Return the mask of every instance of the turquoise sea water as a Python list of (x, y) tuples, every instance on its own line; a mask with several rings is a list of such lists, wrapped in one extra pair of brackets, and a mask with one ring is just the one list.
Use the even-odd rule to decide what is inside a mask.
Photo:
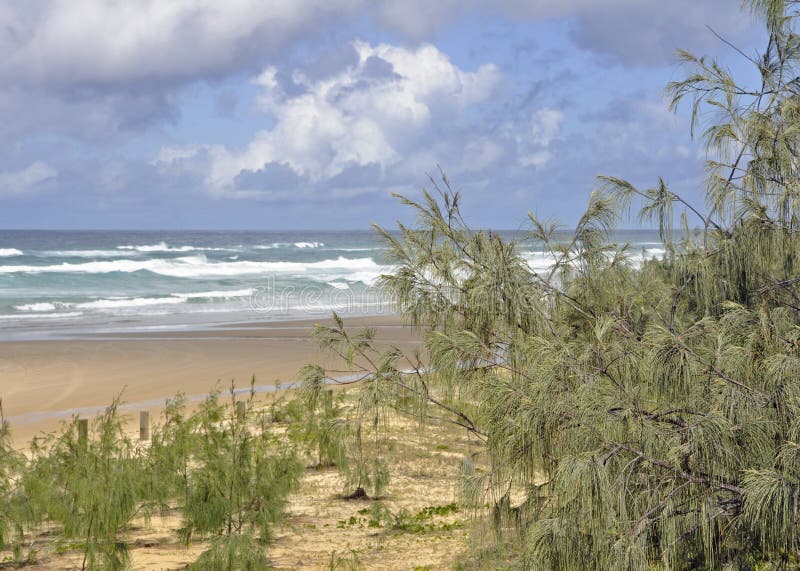
[[(392, 270), (384, 245), (375, 233), (366, 231), (318, 232), (114, 231), (8, 231), (0, 231), (0, 339), (55, 337), (140, 330), (197, 329), (224, 323), (313, 318), (329, 315), (332, 310), (359, 315), (391, 312), (391, 300), (372, 285), (379, 276)], [(615, 238), (621, 243), (630, 242), (632, 262), (664, 253), (656, 233), (649, 231), (620, 232)], [(547, 268), (548, 258), (531, 243), (523, 252), (533, 269)], [(504, 233), (511, 237), (521, 237), (516, 233)]]

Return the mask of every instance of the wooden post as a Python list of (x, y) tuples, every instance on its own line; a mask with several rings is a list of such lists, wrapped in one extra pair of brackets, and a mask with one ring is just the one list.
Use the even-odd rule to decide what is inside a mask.
[(88, 441), (88, 419), (81, 418), (77, 420), (78, 434), (78, 440), (81, 445), (86, 445)]
[(170, 399), (166, 399), (164, 402), (165, 424), (169, 424), (173, 417), (172, 416), (169, 412), (171, 403), (175, 402)]
[(245, 419), (244, 418), (246, 414), (246, 402), (244, 401), (237, 401), (236, 404), (236, 415), (239, 420)]
[(149, 411), (140, 411), (139, 419), (140, 421), (139, 433), (139, 437), (140, 441), (146, 441), (150, 439), (150, 416)]

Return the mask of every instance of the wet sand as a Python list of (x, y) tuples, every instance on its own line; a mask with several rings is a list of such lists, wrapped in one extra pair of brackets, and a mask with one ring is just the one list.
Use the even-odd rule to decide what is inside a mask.
[[(127, 405), (123, 410), (132, 416), (135, 411), (146, 409), (157, 415), (165, 400), (179, 392), (198, 399), (219, 382), (226, 389), (234, 379), (238, 388), (247, 388), (253, 375), (263, 392), (275, 386), (295, 382), (300, 367), (309, 362), (338, 365), (333, 357), (321, 352), (311, 335), (314, 323), (331, 323), (324, 320), (278, 322), (220, 327), (197, 331), (136, 333), (69, 340), (14, 341), (0, 343), (0, 397), (5, 418), (10, 422), (15, 442), (21, 446), (39, 431), (51, 430), (74, 414), (93, 416), (119, 394)], [(377, 343), (412, 348), (420, 339), (392, 315), (345, 319), (347, 328), (375, 327)]]

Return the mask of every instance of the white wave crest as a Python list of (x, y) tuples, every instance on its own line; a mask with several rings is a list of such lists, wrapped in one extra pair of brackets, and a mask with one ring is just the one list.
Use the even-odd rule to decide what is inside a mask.
[(13, 308), (19, 311), (32, 312), (51, 312), (56, 310), (56, 305), (52, 303), (46, 302), (35, 302), (37, 303), (32, 303), (15, 306)]
[[(552, 269), (557, 259), (557, 255), (550, 252), (536, 251), (531, 252), (525, 252), (521, 255), (533, 272), (539, 273), (546, 272)], [(658, 247), (643, 248), (636, 253), (629, 252), (627, 256), (627, 260), (630, 265), (635, 268), (640, 268), (645, 260), (661, 258), (666, 254), (666, 249)]]
[(135, 253), (131, 251), (109, 250), (54, 250), (50, 251), (35, 252), (37, 256), (56, 257), (76, 257), (87, 258), (120, 257), (129, 256)]
[(191, 292), (193, 293), (173, 293), (172, 296), (185, 299), (214, 299), (218, 298), (225, 299), (231, 299), (247, 297), (251, 296), (255, 290), (251, 288), (238, 290), (219, 291)]
[(68, 312), (64, 313), (44, 313), (22, 314), (0, 315), (0, 320), (38, 319), (63, 318), (75, 317), (83, 315), (83, 312)]
[(666, 253), (665, 248), (644, 248), (639, 253), (630, 255), (629, 259), (632, 266), (636, 268), (641, 268), (645, 260), (662, 259)]
[(182, 246), (170, 246), (163, 241), (156, 244), (148, 245), (123, 245), (117, 246), (118, 250), (142, 252), (142, 253), (161, 252), (183, 252), (206, 251), (238, 251), (240, 247), (233, 248), (217, 247), (207, 247), (186, 245)]
[(19, 256), (23, 255), (23, 252), (17, 249), (13, 248), (0, 248), (0, 257), (6, 257)]
[[(307, 263), (295, 262), (263, 262), (249, 261), (211, 262), (203, 254), (169, 259), (95, 261), (83, 263), (67, 263), (40, 266), (30, 265), (12, 265), (0, 266), (0, 274), (19, 273), (83, 273), (100, 274), (116, 272), (130, 273), (140, 271), (144, 271), (172, 277), (189, 278), (283, 273), (304, 276), (315, 277), (322, 271), (329, 280), (339, 276), (349, 280), (364, 281), (365, 273), (375, 277), (385, 272), (385, 267), (379, 265), (370, 258), (349, 259), (342, 257)], [(328, 276), (332, 272), (336, 276)]]
[(184, 293), (173, 293), (166, 297), (112, 297), (83, 302), (40, 302), (18, 305), (13, 308), (22, 312), (36, 313), (53, 312), (60, 310), (80, 309), (87, 310), (103, 310), (181, 304), (194, 299), (233, 299), (249, 297), (253, 292), (252, 288), (245, 289), (222, 291), (211, 291)]
[(305, 249), (320, 248), (325, 246), (325, 244), (321, 242), (310, 242), (301, 241), (292, 243), (286, 242), (276, 242), (266, 245), (258, 245), (254, 246), (254, 249), (265, 250), (294, 247), (295, 248)]
[(556, 261), (556, 257), (553, 253), (547, 252), (536, 251), (534, 252), (527, 252), (522, 254), (522, 256), (532, 271), (539, 273), (540, 272), (546, 272), (552, 268)]
[(80, 309), (115, 309), (137, 307), (153, 306), (183, 303), (188, 300), (174, 297), (160, 297), (158, 298), (125, 298), (101, 299), (89, 302), (76, 303), (72, 304), (65, 304), (65, 306)]

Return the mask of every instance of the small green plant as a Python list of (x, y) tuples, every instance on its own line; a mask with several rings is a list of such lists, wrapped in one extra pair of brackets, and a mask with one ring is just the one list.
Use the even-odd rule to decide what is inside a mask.
[[(25, 467), (25, 458), (15, 450), (12, 445), (10, 427), (3, 415), (2, 399), (0, 399), (0, 549), (12, 547), (12, 561), (19, 562), (23, 559), (22, 546), (24, 525), (30, 522), (29, 511), (15, 484)], [(35, 556), (35, 552), (29, 552), (26, 558), (30, 561)]]
[(458, 513), (459, 509), (458, 504), (454, 503), (437, 506), (428, 506), (419, 511), (418, 514), (421, 518), (429, 518), (434, 516), (438, 516), (442, 517), (456, 513)]
[(198, 415), (186, 416), (186, 397), (180, 392), (175, 398), (166, 400), (163, 424), (154, 427), (149, 448), (145, 459), (146, 463), (145, 477), (142, 482), (142, 494), (154, 509), (163, 512), (175, 506), (176, 500), (185, 498), (188, 493), (190, 467), (197, 440), (195, 432), (198, 424)]
[(385, 439), (386, 417), (397, 395), (399, 372), (396, 364), (402, 353), (394, 347), (381, 351), (373, 347), (374, 330), (366, 329), (352, 335), (346, 330), (340, 316), (334, 313), (335, 327), (316, 326), (315, 335), (321, 346), (343, 359), (350, 370), (363, 377), (358, 379), (359, 389), (355, 406), (345, 417), (340, 417), (338, 411), (330, 405), (330, 393), (324, 389), (329, 382), (342, 384), (339, 380), (327, 376), (325, 369), (316, 365), (306, 365), (299, 374), (303, 380), (301, 394), (310, 409), (324, 428), (320, 433), (326, 440), (325, 449), (336, 450), (336, 466), (345, 477), (345, 499), (363, 499), (380, 496), (388, 485), (390, 477), (384, 454), (389, 444)]
[(449, 531), (463, 526), (462, 522), (455, 522), (451, 523), (434, 521), (434, 517), (443, 517), (458, 512), (458, 506), (454, 503), (438, 506), (429, 506), (424, 508), (413, 514), (403, 509), (394, 514), (391, 526), (394, 530), (415, 534), (437, 531)]
[(388, 465), (376, 449), (380, 446), (376, 425), (366, 429), (372, 438), (371, 447), (368, 451), (363, 441), (365, 428), (360, 419), (356, 418), (347, 423), (342, 423), (346, 437), (345, 443), (349, 461), (342, 464), (342, 470), (345, 476), (345, 490), (353, 490), (348, 494), (344, 495), (346, 499), (366, 499), (371, 496), (379, 497), (385, 489), (390, 480)]
[(307, 399), (292, 399), (272, 415), (277, 414), (289, 424), (288, 433), (291, 439), (300, 446), (310, 458), (315, 467), (345, 466), (347, 460), (345, 454), (345, 434), (343, 430), (343, 407), (344, 393), (335, 394), (329, 389), (319, 393), (319, 398)]
[(128, 544), (121, 538), (121, 533), (141, 508), (140, 494), (143, 466), (140, 452), (125, 434), (118, 412), (118, 398), (102, 414), (95, 420), (91, 431), (85, 436), (79, 427), (81, 422), (76, 418), (64, 425), (60, 433), (46, 437), (43, 441), (35, 439), (31, 446), (32, 459), (22, 478), (22, 485), (31, 513), (57, 525), (57, 543), (82, 551), (81, 569), (119, 569), (129, 566)]
[(363, 568), (356, 551), (352, 551), (346, 555), (340, 555), (335, 551), (333, 551), (330, 556), (329, 562), (327, 567), (328, 571), (358, 571)]
[(272, 424), (266, 415), (256, 413), (253, 408), (255, 392), (252, 387), (247, 401), (238, 401), (232, 384), (230, 392), (230, 406), (224, 406), (220, 400), (219, 390), (215, 390), (202, 404), (188, 422), (197, 428), (192, 433), (194, 440), (186, 483), (181, 534), (187, 544), (196, 536), (211, 537), (211, 545), (195, 562), (194, 567), (200, 569), (263, 569), (269, 567), (265, 549), (272, 538), (273, 526), (281, 520), (288, 497), (298, 484), (303, 467), (294, 450), (283, 440), (272, 434)]
[(339, 521), (337, 527), (342, 528), (353, 527), (382, 528), (399, 532), (417, 534), (438, 531), (448, 531), (463, 527), (463, 523), (459, 521), (455, 522), (439, 522), (434, 519), (451, 515), (459, 511), (458, 505), (454, 503), (438, 506), (428, 506), (414, 513), (402, 508), (396, 512), (393, 512), (381, 502), (376, 502), (369, 506), (357, 511), (357, 515), (351, 516), (347, 519)]

